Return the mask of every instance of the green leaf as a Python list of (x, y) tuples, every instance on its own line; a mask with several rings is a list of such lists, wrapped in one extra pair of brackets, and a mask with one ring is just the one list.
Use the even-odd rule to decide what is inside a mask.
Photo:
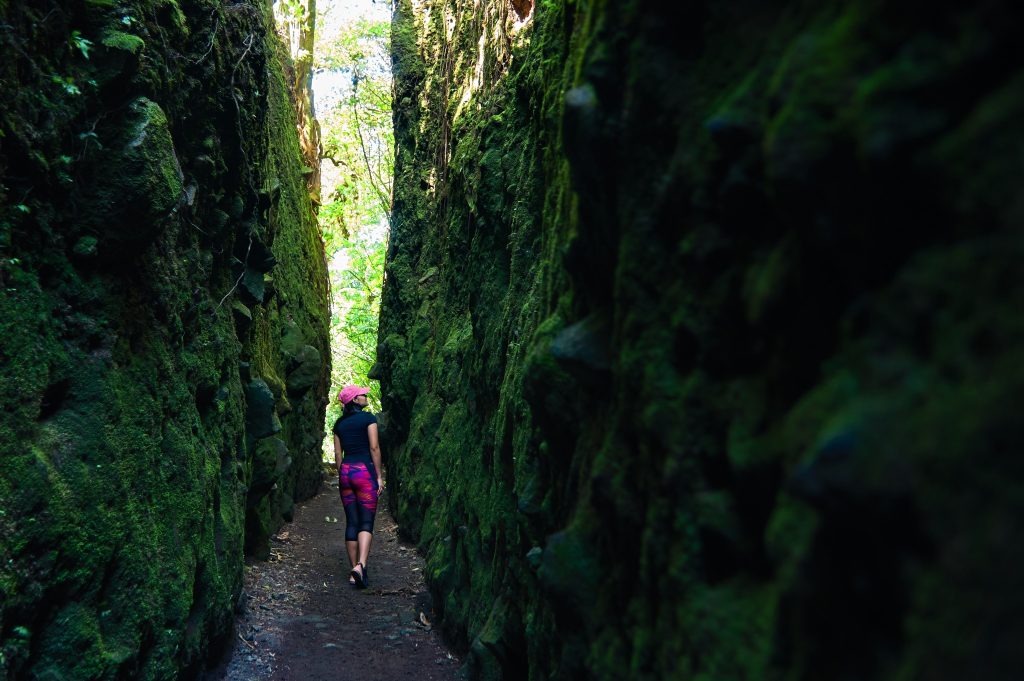
[(81, 36), (81, 32), (76, 30), (72, 32), (71, 40), (71, 44), (79, 50), (86, 59), (89, 59), (89, 51), (93, 44), (91, 41)]

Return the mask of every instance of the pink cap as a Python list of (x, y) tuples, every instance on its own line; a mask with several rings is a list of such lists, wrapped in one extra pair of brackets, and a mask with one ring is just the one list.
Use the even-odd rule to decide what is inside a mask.
[(370, 392), (370, 388), (353, 385), (347, 385), (342, 389), (338, 395), (339, 400), (344, 406), (357, 396), (369, 393)]

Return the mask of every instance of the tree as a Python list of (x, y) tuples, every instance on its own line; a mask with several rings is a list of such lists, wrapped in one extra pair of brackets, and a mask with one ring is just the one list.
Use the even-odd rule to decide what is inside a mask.
[(345, 239), (362, 230), (386, 223), (390, 217), (394, 150), (390, 62), (390, 26), (388, 22), (359, 19), (341, 29), (337, 36), (318, 44), (316, 63), (318, 72), (329, 72), (337, 76), (340, 82), (335, 105), (325, 109), (321, 116), (323, 123), (323, 158), (331, 163), (325, 167), (324, 185), (327, 199), (323, 207), (321, 221), (329, 254)]
[(297, 116), (297, 128), (305, 164), (309, 170), (307, 177), (307, 186), (314, 203), (320, 205), (321, 198), (320, 158), (321, 154), (320, 127), (315, 117), (312, 78), (316, 20), (316, 0), (277, 0), (274, 4), (274, 13), (282, 38), (288, 48), (293, 67), (291, 89)]
[[(335, 35), (319, 35), (315, 53), (316, 74), (335, 87), (320, 94), (320, 101), (326, 103), (319, 114), (322, 126), (324, 201), (319, 216), (330, 265), (332, 296), (332, 394), (348, 383), (368, 385), (367, 375), (376, 360), (377, 331), (386, 245), (391, 206), (394, 146), (390, 61), (390, 21), (361, 18), (342, 26)], [(334, 400), (327, 410), (327, 432), (341, 413), (341, 406)], [(371, 385), (370, 404), (379, 405), (379, 389)], [(329, 437), (324, 447), (328, 459), (334, 458)]]

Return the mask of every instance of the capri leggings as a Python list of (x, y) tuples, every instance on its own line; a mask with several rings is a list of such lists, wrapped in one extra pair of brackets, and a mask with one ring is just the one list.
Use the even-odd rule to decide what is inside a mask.
[(374, 464), (361, 462), (347, 463), (342, 462), (339, 489), (346, 516), (346, 526), (345, 535), (346, 541), (356, 541), (359, 532), (368, 532), (372, 534), (379, 492)]

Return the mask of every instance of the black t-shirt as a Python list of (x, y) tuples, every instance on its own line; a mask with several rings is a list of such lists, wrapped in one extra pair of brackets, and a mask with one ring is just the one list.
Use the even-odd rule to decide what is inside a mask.
[(362, 462), (372, 463), (369, 440), (367, 430), (368, 426), (378, 422), (377, 418), (371, 413), (367, 411), (359, 411), (337, 421), (332, 430), (340, 439), (344, 455), (344, 461), (348, 463)]

